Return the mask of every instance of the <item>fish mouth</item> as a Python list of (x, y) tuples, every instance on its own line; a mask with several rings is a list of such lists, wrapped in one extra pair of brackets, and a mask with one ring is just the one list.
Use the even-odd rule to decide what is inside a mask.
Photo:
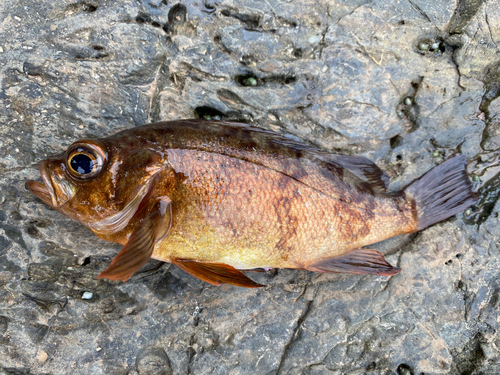
[(32, 193), (38, 198), (42, 200), (46, 204), (54, 208), (57, 206), (54, 190), (49, 176), (47, 171), (46, 162), (41, 160), (38, 164), (38, 166), (42, 179), (43, 183), (38, 181), (30, 180), (26, 181), (25, 188)]

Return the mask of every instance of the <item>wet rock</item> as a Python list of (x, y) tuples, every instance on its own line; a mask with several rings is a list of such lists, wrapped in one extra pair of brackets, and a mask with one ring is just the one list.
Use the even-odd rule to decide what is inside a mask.
[[(500, 338), (498, 328), (500, 249), (500, 176), (500, 76), (499, 71), (500, 1), (378, 1), (321, 2), (309, 0), (252, 2), (246, 1), (73, 1), (62, 4), (44, 0), (35, 3), (5, 1), (0, 35), (0, 373), (101, 374), (256, 374), (394, 373), (401, 374), (442, 373), (500, 373)], [(23, 188), (25, 180), (40, 178), (35, 164), (47, 155), (61, 152), (76, 139), (102, 136), (149, 122), (191, 117), (242, 120), (273, 131), (293, 134), (325, 150), (365, 156), (379, 164), (391, 176), (391, 191), (398, 191), (441, 161), (461, 152), (469, 157), (468, 172), (476, 176), (479, 201), (466, 215), (459, 215), (416, 234), (398, 237), (373, 245), (403, 271), (392, 278), (314, 273), (297, 270), (276, 270), (248, 275), (268, 287), (257, 290), (210, 286), (171, 265), (152, 261), (125, 284), (95, 279), (122, 246), (100, 240), (88, 230), (43, 204)]]

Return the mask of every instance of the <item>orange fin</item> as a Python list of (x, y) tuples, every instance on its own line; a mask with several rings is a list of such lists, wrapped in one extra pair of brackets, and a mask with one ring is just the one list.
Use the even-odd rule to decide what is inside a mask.
[(251, 280), (240, 271), (227, 264), (221, 263), (203, 263), (191, 260), (181, 259), (173, 259), (171, 262), (186, 272), (193, 276), (213, 285), (219, 286), (222, 284), (229, 284), (242, 287), (254, 288), (266, 286), (257, 283)]
[(171, 202), (167, 197), (164, 197), (158, 202), (157, 209), (146, 217), (141, 224), (131, 235), (127, 243), (112, 261), (108, 267), (98, 275), (97, 279), (104, 278), (111, 280), (119, 280), (126, 281), (145, 264), (149, 261), (154, 249), (155, 242), (167, 235), (171, 227), (172, 219)]
[(312, 264), (306, 267), (307, 270), (319, 272), (349, 273), (358, 274), (365, 274), (389, 276), (399, 273), (400, 269), (389, 264), (381, 253), (373, 249), (364, 249), (363, 248), (353, 250), (345, 254), (335, 257), (327, 258)]

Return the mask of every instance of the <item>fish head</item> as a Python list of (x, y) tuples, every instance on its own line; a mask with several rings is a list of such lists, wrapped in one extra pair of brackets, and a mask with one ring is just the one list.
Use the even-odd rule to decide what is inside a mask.
[(146, 205), (143, 201), (150, 191), (155, 177), (165, 166), (161, 154), (142, 147), (134, 147), (126, 142), (118, 142), (112, 139), (92, 140), (86, 139), (75, 142), (64, 152), (41, 161), (38, 165), (42, 182), (30, 180), (26, 182), (25, 187), (50, 207), (83, 224), (102, 238), (121, 231), (127, 226), (139, 207)]

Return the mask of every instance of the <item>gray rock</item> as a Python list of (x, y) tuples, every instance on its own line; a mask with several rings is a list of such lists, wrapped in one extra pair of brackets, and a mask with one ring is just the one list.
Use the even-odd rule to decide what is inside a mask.
[(142, 350), (138, 355), (136, 359), (136, 368), (139, 375), (167, 375), (172, 374), (170, 363), (167, 355), (164, 349), (160, 347), (150, 347)]
[[(0, 5), (0, 370), (2, 374), (411, 374), (500, 374), (499, 296), (500, 238), (500, 77), (499, 67), (500, 1), (316, 1), (310, 0), (284, 1), (116, 1), (30, 2), (7, 0)], [(472, 210), (411, 236), (402, 236), (374, 245), (403, 271), (392, 278), (312, 273), (296, 270), (280, 270), (249, 275), (268, 287), (252, 291), (230, 286), (215, 287), (197, 280), (173, 266), (152, 260), (125, 284), (95, 279), (121, 247), (96, 238), (92, 233), (41, 203), (23, 188), (25, 180), (40, 178), (35, 164), (47, 155), (60, 152), (77, 139), (103, 136), (149, 122), (206, 116), (245, 121), (267, 129), (294, 135), (327, 151), (367, 156), (389, 173), (393, 192), (401, 189), (440, 161), (458, 153), (467, 154), (480, 201)], [(92, 299), (81, 299), (85, 292), (92, 293)]]

